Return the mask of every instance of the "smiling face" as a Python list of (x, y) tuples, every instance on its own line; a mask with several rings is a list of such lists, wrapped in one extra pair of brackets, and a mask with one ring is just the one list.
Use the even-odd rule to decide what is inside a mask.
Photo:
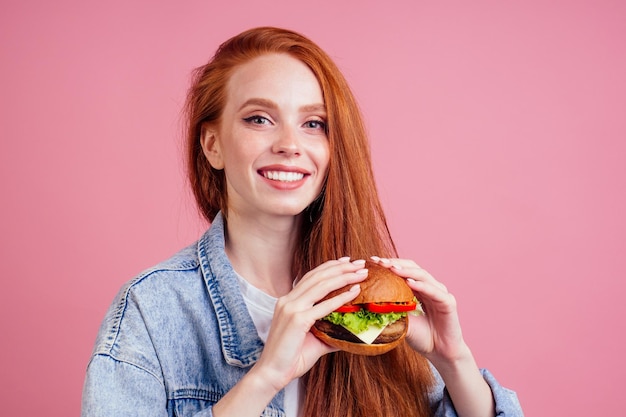
[(234, 70), (227, 85), (226, 103), (218, 125), (205, 127), (201, 140), (203, 150), (212, 167), (225, 170), (228, 210), (244, 216), (274, 215), (279, 216), (294, 216), (302, 212), (320, 193), (326, 174), (329, 158), (329, 147), (326, 131), (326, 116), (323, 96), (318, 82), (311, 70), (302, 62), (286, 54), (267, 54), (253, 59)]

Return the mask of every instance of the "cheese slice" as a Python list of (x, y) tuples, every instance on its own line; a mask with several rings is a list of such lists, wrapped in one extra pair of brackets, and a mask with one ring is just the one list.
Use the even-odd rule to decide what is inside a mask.
[[(366, 344), (372, 344), (375, 339), (379, 336), (386, 327), (386, 325), (381, 327), (374, 325), (370, 325), (365, 331), (358, 333), (351, 332)], [(343, 327), (350, 331), (350, 329), (347, 329), (344, 325)]]

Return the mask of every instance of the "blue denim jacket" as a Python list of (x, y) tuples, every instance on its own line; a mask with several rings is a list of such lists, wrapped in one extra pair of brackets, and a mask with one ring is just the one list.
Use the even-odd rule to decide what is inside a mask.
[[(141, 274), (123, 287), (108, 311), (100, 329), (85, 380), (81, 417), (158, 416), (186, 416), (205, 417), (212, 416), (212, 405), (234, 386), (258, 359), (263, 347), (244, 302), (235, 273), (224, 251), (224, 225), (222, 215), (218, 214), (212, 225), (196, 244), (181, 251), (172, 258)], [(487, 371), (483, 371), (486, 379), (492, 388), (500, 416), (523, 416), (515, 394), (499, 385)], [(439, 377), (438, 382), (430, 397), (437, 417), (457, 416)], [(263, 416), (284, 417), (282, 390), (265, 409)]]

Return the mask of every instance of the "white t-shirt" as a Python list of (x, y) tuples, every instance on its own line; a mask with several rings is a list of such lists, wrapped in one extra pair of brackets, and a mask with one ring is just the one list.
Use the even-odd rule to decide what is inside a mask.
[[(277, 299), (267, 294), (261, 290), (253, 286), (241, 276), (237, 274), (242, 294), (246, 305), (261, 339), (265, 343), (267, 339)], [(284, 390), (285, 398), (285, 412), (287, 417), (297, 417), (299, 414), (299, 379), (295, 379), (288, 384)]]

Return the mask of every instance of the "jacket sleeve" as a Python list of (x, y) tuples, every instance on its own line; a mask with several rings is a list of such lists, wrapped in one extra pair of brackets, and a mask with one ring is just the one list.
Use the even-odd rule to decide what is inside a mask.
[[(523, 413), (519, 401), (515, 392), (506, 388), (502, 387), (488, 370), (482, 369), (481, 372), (485, 380), (490, 387), (494, 398), (496, 417), (523, 417)], [(431, 394), (430, 399), (433, 411), (435, 417), (458, 417), (451, 399), (439, 374), (434, 367), (431, 367), (436, 380), (435, 388)]]
[[(117, 417), (121, 416), (144, 417), (165, 417), (173, 415), (170, 402), (168, 401), (165, 388), (161, 380), (147, 370), (127, 362), (119, 361), (108, 355), (95, 355), (89, 364), (83, 390), (81, 417)], [(194, 415), (194, 417), (212, 417), (212, 409), (208, 408)]]

